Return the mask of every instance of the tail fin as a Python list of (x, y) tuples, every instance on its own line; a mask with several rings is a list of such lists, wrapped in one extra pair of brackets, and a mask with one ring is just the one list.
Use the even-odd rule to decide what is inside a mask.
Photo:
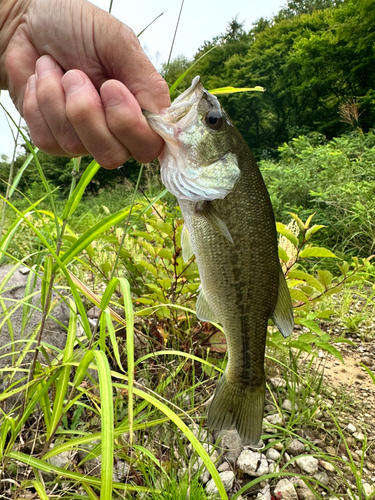
[(234, 425), (245, 445), (258, 445), (261, 437), (265, 395), (265, 386), (263, 385), (255, 390), (248, 388), (244, 388), (235, 384), (228, 382), (224, 373), (218, 384), (214, 398), (209, 409), (207, 423), (208, 427), (214, 430), (220, 430), (229, 429)]

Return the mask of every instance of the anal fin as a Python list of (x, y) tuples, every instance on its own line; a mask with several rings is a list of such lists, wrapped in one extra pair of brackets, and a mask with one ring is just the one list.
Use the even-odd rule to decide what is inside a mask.
[(288, 337), (292, 333), (294, 326), (293, 312), (293, 308), (291, 299), (289, 291), (281, 266), (280, 265), (279, 275), (279, 279), (278, 296), (276, 306), (273, 313), (271, 317), (276, 326), (284, 337)]

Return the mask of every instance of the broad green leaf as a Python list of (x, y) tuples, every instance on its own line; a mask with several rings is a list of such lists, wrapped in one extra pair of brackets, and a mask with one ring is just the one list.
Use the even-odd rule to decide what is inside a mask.
[(325, 288), (324, 287), (320, 281), (310, 274), (297, 269), (292, 269), (288, 274), (288, 278), (294, 278), (299, 279), (304, 281), (314, 288), (320, 292), (323, 292)]
[(290, 259), (288, 255), (284, 249), (282, 247), (278, 246), (278, 255), (281, 260), (285, 263), (288, 263)]
[(172, 260), (173, 256), (172, 252), (164, 248), (156, 250), (158, 251), (156, 252), (159, 257), (166, 259), (170, 261)]
[(296, 289), (289, 289), (290, 294), (292, 299), (296, 301), (301, 301), (307, 303), (309, 302), (309, 298), (301, 291)]
[(303, 249), (299, 254), (299, 257), (302, 258), (316, 257), (319, 258), (326, 257), (337, 258), (337, 256), (329, 250), (325, 248), (321, 247), (312, 247), (314, 246)]
[(303, 351), (306, 352), (310, 353), (312, 352), (312, 348), (310, 344), (305, 342), (301, 342), (298, 340), (291, 340), (288, 345), (292, 348), (298, 349)]
[(304, 225), (304, 229), (308, 229), (310, 225), (312, 219), (316, 213), (315, 212), (309, 216)]
[(156, 268), (150, 263), (146, 261), (142, 260), (140, 260), (139, 262), (138, 260), (137, 266), (139, 265), (151, 272), (155, 278), (158, 276), (158, 272)]
[(132, 231), (130, 234), (130, 236), (135, 237), (133, 238), (137, 239), (140, 237), (145, 239), (146, 240), (151, 241), (153, 240), (153, 236), (150, 234), (144, 231)]
[[(314, 321), (304, 318), (296, 318), (295, 323), (298, 324), (302, 325), (308, 328), (313, 332), (320, 336), (321, 335), (324, 333)], [(316, 340), (316, 338), (314, 335), (314, 339)], [(301, 335), (299, 338), (300, 339)]]
[(265, 92), (265, 88), (258, 86), (250, 88), (237, 88), (229, 86), (230, 87), (225, 87), (208, 90), (212, 94), (230, 94), (240, 92), (256, 91), (257, 92)]
[(333, 277), (331, 273), (327, 270), (317, 270), (317, 273), (319, 281), (321, 282), (325, 289), (326, 290), (328, 289), (332, 282)]
[(326, 226), (322, 225), (314, 225), (306, 231), (305, 237), (305, 241), (308, 241), (311, 237), (314, 234), (322, 228)]
[(325, 351), (331, 354), (335, 357), (342, 362), (343, 362), (343, 358), (340, 352), (332, 345), (327, 342), (316, 342), (316, 346)]
[(337, 264), (339, 265), (338, 266), (344, 276), (346, 276), (350, 268), (348, 262), (344, 261), (343, 260), (342, 265)]
[(277, 222), (276, 225), (277, 232), (286, 238), (296, 247), (298, 247), (298, 239), (290, 230), (286, 229), (285, 225), (279, 222)]
[(305, 225), (301, 219), (295, 214), (293, 213), (289, 213), (297, 223), (297, 224), (301, 231), (304, 231), (305, 229)]

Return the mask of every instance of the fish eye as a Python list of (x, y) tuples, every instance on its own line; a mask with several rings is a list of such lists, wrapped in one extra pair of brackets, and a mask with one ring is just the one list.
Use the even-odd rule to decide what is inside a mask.
[(223, 122), (223, 118), (221, 114), (217, 111), (212, 110), (207, 113), (205, 117), (205, 121), (209, 128), (213, 130), (217, 130), (221, 127)]

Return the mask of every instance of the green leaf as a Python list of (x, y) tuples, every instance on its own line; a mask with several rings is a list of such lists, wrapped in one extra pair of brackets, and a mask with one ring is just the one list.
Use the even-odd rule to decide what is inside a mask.
[(109, 364), (104, 352), (96, 350), (94, 353), (98, 370), (101, 405), (101, 431), (102, 435), (101, 458), (101, 500), (112, 500), (113, 464), (114, 442), (113, 402), (113, 391)]
[(320, 281), (313, 276), (308, 273), (301, 271), (297, 269), (292, 269), (288, 274), (288, 278), (294, 278), (299, 279), (304, 281), (314, 288), (320, 292), (324, 292), (324, 287)]
[(296, 247), (298, 247), (298, 239), (290, 230), (286, 229), (285, 225), (279, 222), (277, 222), (276, 225), (277, 232), (286, 238)]
[(164, 248), (160, 248), (162, 249), (157, 249), (156, 253), (157, 253), (158, 256), (164, 259), (171, 261), (173, 257), (173, 256), (172, 252)]
[(288, 263), (290, 259), (288, 255), (284, 249), (282, 247), (278, 246), (278, 255), (281, 260), (285, 263)]
[(209, 90), (208, 92), (212, 94), (220, 94), (218, 95), (225, 94), (230, 94), (240, 92), (256, 91), (257, 92), (265, 92), (265, 88), (258, 86), (250, 88), (237, 88), (229, 86), (230, 87), (223, 87)]
[(309, 298), (301, 291), (296, 289), (289, 289), (290, 294), (292, 299), (296, 301), (301, 301), (307, 303), (309, 302)]
[(328, 289), (332, 282), (333, 277), (331, 273), (329, 271), (325, 270), (317, 270), (317, 273), (319, 281), (321, 282), (325, 289), (326, 290)]
[(139, 261), (138, 261), (137, 265), (139, 265), (146, 269), (154, 275), (155, 279), (158, 275), (157, 269), (150, 263), (146, 261), (142, 260), (141, 260)]
[(311, 237), (314, 234), (322, 228), (326, 226), (322, 225), (314, 225), (306, 231), (305, 237), (305, 241), (308, 241)]
[(297, 224), (301, 231), (304, 231), (305, 229), (305, 224), (303, 222), (296, 214), (292, 213), (289, 212), (289, 213), (297, 223)]
[(302, 250), (299, 254), (299, 257), (302, 258), (316, 257), (319, 258), (326, 257), (337, 258), (337, 256), (327, 249), (322, 247), (315, 247), (311, 246)]
[(331, 354), (335, 357), (342, 362), (343, 362), (343, 358), (340, 352), (332, 345), (326, 342), (316, 342), (316, 346), (325, 351)]
[[(313, 332), (320, 336), (321, 335), (325, 333), (320, 329), (320, 328), (314, 321), (304, 318), (297, 318), (295, 321), (296, 324), (299, 324), (305, 326), (305, 327), (310, 329)], [(314, 340), (316, 340), (316, 338), (314, 335)], [(301, 337), (300, 335), (299, 339)]]
[(101, 310), (105, 310), (108, 306), (112, 297), (113, 294), (118, 284), (118, 278), (112, 278), (107, 285), (101, 300), (99, 306)]
[(62, 219), (65, 220), (69, 218), (74, 212), (78, 206), (80, 202), (86, 187), (91, 180), (99, 169), (100, 165), (94, 160), (88, 165), (79, 182), (70, 197), (65, 207), (62, 215)]

